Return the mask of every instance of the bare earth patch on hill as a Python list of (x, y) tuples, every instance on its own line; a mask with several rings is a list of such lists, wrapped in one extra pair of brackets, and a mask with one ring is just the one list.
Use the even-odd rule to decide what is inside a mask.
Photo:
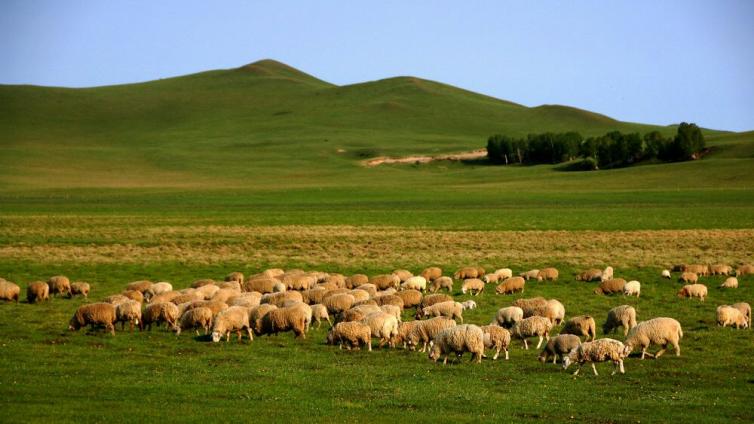
[(373, 167), (384, 164), (423, 164), (435, 161), (453, 161), (476, 160), (486, 157), (487, 153), (486, 149), (479, 149), (472, 151), (438, 155), (414, 155), (402, 157), (390, 157), (382, 156), (366, 160), (361, 163), (368, 167)]

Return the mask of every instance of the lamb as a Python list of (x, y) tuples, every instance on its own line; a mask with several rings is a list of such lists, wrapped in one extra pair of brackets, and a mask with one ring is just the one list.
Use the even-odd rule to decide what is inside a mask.
[(570, 334), (578, 336), (585, 336), (585, 341), (589, 341), (590, 337), (593, 341), (596, 337), (596, 324), (594, 318), (588, 315), (580, 315), (572, 318), (566, 322), (562, 331), (561, 334)]
[(445, 329), (434, 337), (433, 344), (428, 355), (435, 363), (443, 354), (445, 357), (442, 364), (447, 364), (447, 359), (450, 353), (456, 353), (456, 358), (460, 359), (464, 352), (470, 352), (472, 356), (471, 360), (480, 363), (484, 352), (484, 334), (481, 328), (472, 324), (464, 324)]
[(494, 283), (500, 281), (500, 277), (499, 275), (495, 273), (490, 273), (492, 274), (486, 274), (483, 278), (482, 276), (482, 280), (485, 284)]
[(661, 272), (661, 277), (664, 278), (670, 279), (672, 278), (670, 270), (669, 270), (666, 269)]
[(477, 308), (477, 305), (475, 301), (471, 300), (468, 300), (461, 303), (464, 310), (468, 310)]
[(290, 301), (294, 301), (303, 302), (303, 298), (300, 292), (296, 291), (286, 291), (284, 292), (272, 293), (264, 294), (261, 299), (260, 303), (263, 304), (267, 303), (282, 307), (285, 302)]
[(402, 309), (397, 306), (393, 305), (383, 305), (379, 308), (384, 312), (394, 316), (399, 323), (402, 321), (401, 315)]
[(698, 275), (696, 273), (690, 272), (683, 272), (678, 280), (685, 283), (690, 283), (692, 284), (697, 283), (698, 279)]
[(396, 293), (396, 296), (400, 297), (403, 302), (404, 308), (409, 308), (414, 307), (420, 304), (423, 296), (421, 292), (417, 290), (409, 289), (408, 290), (404, 290)]
[(627, 282), (624, 287), (623, 292), (625, 296), (634, 296), (638, 297), (640, 296), (641, 286), (640, 282), (635, 280), (634, 280)]
[(372, 336), (380, 339), (378, 347), (382, 348), (387, 343), (389, 347), (394, 347), (392, 341), (398, 334), (398, 321), (393, 315), (383, 312), (373, 312), (360, 321), (370, 327)]
[[(641, 359), (648, 355), (658, 358), (666, 351), (668, 344), (672, 344), (676, 352), (676, 356), (680, 356), (680, 349), (679, 342), (683, 335), (682, 329), (680, 323), (672, 318), (662, 317), (648, 320), (640, 323), (631, 329), (628, 334), (625, 343), (629, 353), (639, 346), (642, 348)], [(646, 351), (650, 344), (656, 344), (663, 347), (653, 355)]]
[(400, 279), (397, 275), (391, 274), (387, 274), (385, 275), (379, 275), (372, 278), (369, 281), (370, 284), (374, 284), (378, 290), (384, 290), (390, 288), (395, 288), (399, 287), (400, 283)]
[(155, 303), (153, 302), (146, 307), (142, 315), (143, 328), (150, 330), (153, 323), (159, 326), (164, 321), (169, 327), (174, 328), (180, 316), (178, 306), (170, 302), (163, 302)]
[(116, 308), (112, 304), (106, 303), (93, 303), (80, 306), (76, 311), (69, 323), (69, 330), (76, 331), (88, 325), (93, 329), (96, 325), (103, 326), (113, 335), (115, 335)]
[(509, 360), (509, 353), (508, 348), (511, 340), (511, 336), (508, 330), (496, 325), (488, 325), (480, 327), (484, 333), (483, 334), (484, 347), (490, 349), (494, 348), (496, 352), (492, 359), (496, 360), (499, 356), (501, 350), (504, 350), (505, 354), (505, 359)]
[(539, 341), (536, 347), (538, 350), (541, 345), (544, 338), (549, 341), (549, 333), (552, 328), (552, 322), (547, 318), (539, 316), (531, 316), (515, 323), (511, 329), (511, 336), (522, 340), (524, 348), (528, 350), (528, 344), (527, 339), (530, 337), (539, 336)]
[(300, 337), (306, 339), (306, 330), (311, 320), (311, 308), (301, 302), (301, 304), (292, 306), (275, 309), (268, 312), (261, 320), (261, 330), (257, 334), (261, 335), (266, 334), (273, 334), (277, 335), (280, 332), (293, 331), (296, 338)]
[[(36, 302), (45, 301), (49, 300), (49, 286), (45, 282), (37, 281), (29, 284), (27, 288), (27, 302), (31, 304)], [(0, 282), (0, 287), (2, 284)]]
[(14, 283), (0, 278), (0, 300), (15, 301), (17, 304), (19, 301), (20, 291), (20, 287)]
[(53, 276), (48, 279), (47, 283), (49, 287), (49, 293), (53, 296), (60, 294), (64, 294), (71, 298), (71, 290), (70, 281), (67, 277), (63, 276)]
[(425, 291), (427, 288), (427, 280), (423, 277), (419, 276), (415, 276), (407, 279), (401, 286), (402, 290), (412, 289), (421, 291)]
[(434, 317), (443, 316), (448, 318), (457, 319), (463, 324), (463, 317), (462, 315), (463, 307), (459, 302), (451, 301), (439, 303), (423, 308), (417, 310), (416, 315), (416, 319), (420, 319), (424, 317)]
[(408, 335), (406, 342), (410, 349), (413, 350), (417, 347), (419, 343), (422, 343), (422, 348), (419, 352), (425, 352), (427, 348), (437, 334), (445, 329), (456, 326), (456, 321), (445, 317), (436, 317), (425, 321), (414, 321), (413, 330)]
[(678, 297), (686, 297), (691, 298), (695, 297), (699, 298), (703, 303), (707, 295), (708, 291), (706, 286), (702, 284), (689, 284), (691, 285), (686, 285), (681, 288), (678, 293)]
[(749, 264), (745, 264), (740, 266), (736, 269), (735, 276), (738, 277), (743, 276), (751, 274), (754, 274), (754, 265)]
[(464, 295), (470, 290), (471, 295), (477, 295), (483, 291), (486, 283), (479, 279), (473, 278), (464, 280), (461, 290)]
[(457, 280), (461, 280), (470, 279), (480, 278), (481, 276), (477, 267), (463, 267), (455, 272), (453, 278)]
[(581, 345), (581, 340), (578, 335), (570, 334), (561, 334), (551, 338), (546, 344), (544, 348), (538, 357), (538, 360), (544, 364), (551, 356), (553, 360), (553, 364), (557, 363), (558, 358), (563, 362), (564, 357), (574, 349)]
[(524, 311), (519, 307), (515, 306), (512, 306), (499, 309), (496, 315), (496, 321), (499, 326), (506, 328), (510, 328), (517, 322), (522, 320), (524, 316)]
[(402, 309), (404, 308), (404, 304), (402, 298), (396, 295), (390, 294), (381, 295), (374, 298), (378, 305), (382, 306), (383, 305), (392, 305), (400, 307)]
[(224, 281), (227, 282), (237, 282), (240, 284), (244, 282), (245, 281), (244, 276), (244, 274), (240, 272), (232, 272), (225, 276)]
[(449, 301), (453, 301), (453, 298), (451, 296), (444, 294), (432, 294), (423, 297), (421, 302), (417, 309), (419, 309), (430, 306), (435, 305), (433, 304)]
[(605, 281), (612, 280), (614, 277), (614, 271), (613, 267), (609, 266), (607, 266), (603, 271), (601, 276), (601, 280), (599, 280), (603, 282)]
[(327, 309), (324, 305), (320, 304), (315, 304), (311, 306), (312, 312), (312, 318), (317, 324), (317, 328), (320, 328), (322, 320), (326, 320), (331, 327), (332, 323), (329, 316)]
[(536, 279), (538, 274), (539, 274), (539, 269), (531, 269), (533, 270), (526, 271), (519, 274), (519, 276), (523, 278), (527, 281), (531, 279)]
[(428, 289), (431, 293), (435, 293), (441, 289), (446, 289), (449, 293), (453, 291), (453, 281), (450, 277), (442, 276), (433, 280), (432, 281)]
[[(401, 283), (403, 283), (414, 276), (410, 271), (403, 269), (397, 269), (392, 272), (392, 274), (397, 275), (400, 280)], [(426, 278), (425, 281), (426, 283)]]
[(716, 312), (716, 318), (718, 326), (726, 327), (729, 324), (732, 328), (734, 325), (736, 329), (748, 327), (748, 320), (740, 310), (728, 305), (722, 305), (717, 307)]
[(602, 274), (602, 270), (594, 268), (583, 271), (576, 276), (576, 280), (579, 281), (589, 282), (596, 281), (601, 281)]
[(254, 340), (249, 322), (249, 311), (244, 307), (234, 306), (220, 313), (215, 317), (212, 328), (211, 338), (213, 342), (219, 342), (223, 335), (226, 337), (226, 342), (228, 342), (232, 331), (236, 332), (240, 342), (242, 338), (242, 330), (246, 330), (250, 340)]
[(742, 313), (748, 322), (748, 328), (751, 329), (752, 327), (752, 313), (751, 307), (748, 303), (744, 302), (738, 302), (740, 303), (735, 303), (731, 306), (737, 309), (742, 312)]
[(213, 313), (211, 309), (206, 307), (196, 307), (183, 313), (178, 324), (175, 328), (176, 336), (179, 336), (182, 330), (194, 329), (198, 337), (199, 334), (199, 328), (203, 328), (205, 336), (207, 334), (212, 326)]
[(442, 275), (442, 269), (438, 267), (427, 267), (419, 274), (423, 277), (428, 281), (433, 281), (441, 277)]
[(500, 280), (505, 280), (503, 279), (511, 278), (513, 275), (512, 270), (509, 268), (502, 268), (495, 271), (494, 274), (496, 274), (499, 276)]
[(497, 286), (495, 290), (496, 294), (511, 294), (519, 291), (523, 294), (525, 287), (525, 282), (524, 278), (520, 277), (512, 277), (505, 280)]
[(368, 351), (372, 351), (371, 340), (371, 330), (369, 326), (361, 322), (340, 322), (331, 328), (327, 336), (327, 344), (337, 344), (341, 350), (345, 343), (347, 350), (355, 349), (359, 349), (362, 344), (368, 346)]
[(584, 343), (580, 345), (563, 358), (563, 369), (567, 369), (571, 363), (577, 363), (580, 365), (573, 375), (577, 375), (586, 362), (590, 362), (595, 375), (599, 375), (596, 369), (595, 362), (613, 361), (614, 365), (613, 375), (619, 370), (623, 375), (625, 372), (622, 360), (631, 352), (621, 341), (608, 338), (603, 338), (593, 341)]
[(711, 275), (730, 275), (732, 271), (732, 269), (729, 265), (721, 264), (713, 264), (715, 265), (710, 265), (709, 268)]
[(549, 267), (543, 269), (538, 272), (536, 277), (537, 281), (555, 281), (558, 279), (559, 273), (556, 268)]
[(141, 292), (142, 294), (146, 292), (152, 285), (153, 283), (149, 281), (143, 280), (139, 281), (135, 281), (130, 283), (126, 285), (126, 290), (133, 290)]
[(327, 297), (322, 300), (322, 303), (327, 309), (330, 314), (337, 314), (342, 312), (351, 308), (355, 300), (353, 296), (349, 294), (342, 293), (333, 296)]
[(140, 302), (133, 300), (128, 300), (128, 301), (121, 303), (116, 306), (116, 322), (121, 322), (121, 330), (123, 330), (126, 322), (129, 322), (130, 332), (133, 332), (134, 324), (138, 325), (140, 330), (143, 330), (142, 311)]
[(623, 305), (612, 308), (608, 312), (606, 321), (603, 325), (603, 334), (609, 334), (612, 330), (622, 326), (624, 329), (624, 337), (628, 334), (629, 330), (637, 325), (636, 316), (636, 311), (634, 307), (629, 305)]
[(73, 296), (77, 295), (81, 295), (85, 298), (87, 298), (90, 291), (90, 285), (85, 282), (75, 282), (71, 284), (71, 295)]
[(599, 295), (602, 294), (607, 295), (617, 293), (623, 293), (626, 282), (625, 280), (621, 278), (605, 280), (599, 283), (599, 285), (594, 291), (594, 293)]
[(285, 286), (278, 279), (270, 278), (254, 278), (246, 281), (243, 285), (242, 289), (245, 291), (255, 291), (259, 292), (263, 294), (277, 292), (285, 290)]
[(718, 287), (723, 288), (738, 288), (738, 279), (735, 277), (729, 277)]

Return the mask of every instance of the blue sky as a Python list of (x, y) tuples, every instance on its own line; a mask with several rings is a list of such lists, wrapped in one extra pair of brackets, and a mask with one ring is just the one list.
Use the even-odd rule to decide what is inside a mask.
[(754, 1), (463, 1), (273, 1), (27, 1), (4, 0), (0, 4), (0, 83), (81, 87), (142, 81), (213, 69), (234, 67), (264, 58), (276, 59), (338, 85), (408, 74), (435, 80), (531, 106), (542, 104), (564, 104), (600, 112), (622, 120), (660, 124), (688, 121), (715, 129), (754, 130)]

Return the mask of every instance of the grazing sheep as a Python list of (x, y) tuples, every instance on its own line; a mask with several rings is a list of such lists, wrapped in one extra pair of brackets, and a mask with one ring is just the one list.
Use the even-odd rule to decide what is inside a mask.
[(121, 330), (123, 330), (126, 322), (129, 322), (130, 332), (133, 332), (134, 325), (138, 325), (140, 330), (143, 330), (142, 312), (141, 303), (135, 300), (129, 300), (116, 305), (116, 322), (121, 322)]
[(708, 276), (710, 271), (708, 265), (696, 264), (692, 264), (690, 265), (686, 265), (683, 269), (684, 272), (689, 272), (697, 274), (701, 276)]
[(357, 286), (356, 289), (367, 291), (369, 293), (370, 297), (375, 297), (377, 294), (377, 289), (375, 285), (367, 283)]
[(528, 344), (527, 339), (530, 337), (539, 336), (539, 341), (536, 347), (538, 350), (541, 345), (544, 338), (549, 341), (549, 333), (552, 328), (552, 322), (547, 318), (540, 316), (531, 316), (515, 323), (511, 329), (511, 336), (522, 340), (524, 348), (528, 350)]
[(171, 299), (170, 302), (176, 305), (182, 304), (183, 303), (197, 301), (201, 300), (205, 300), (204, 296), (199, 292), (195, 292), (187, 294), (182, 294)]
[(445, 302), (449, 301), (453, 301), (452, 297), (446, 294), (432, 294), (423, 297), (421, 302), (417, 309), (426, 307), (431, 306), (437, 303)]
[(220, 291), (220, 287), (214, 284), (206, 284), (195, 289), (186, 294), (201, 294), (204, 300), (208, 300), (213, 298), (216, 293)]
[[(680, 349), (679, 342), (683, 335), (682, 329), (680, 323), (676, 320), (672, 318), (660, 317), (641, 322), (630, 330), (626, 338), (625, 343), (629, 353), (639, 346), (642, 348), (641, 359), (644, 359), (645, 355), (649, 355), (658, 359), (666, 350), (669, 343), (675, 348), (676, 356), (680, 356)], [(656, 344), (663, 347), (653, 355), (646, 351), (651, 344)]]
[(143, 294), (139, 291), (131, 290), (127, 290), (123, 292), (122, 291), (121, 295), (129, 299), (139, 302), (139, 303), (143, 303), (144, 299), (144, 298)]
[(374, 298), (378, 306), (387, 305), (392, 305), (400, 307), (402, 309), (404, 308), (404, 304), (402, 298), (396, 295), (392, 294), (388, 294), (386, 295), (381, 295)]
[(398, 334), (398, 320), (391, 314), (383, 312), (374, 312), (362, 319), (361, 322), (369, 326), (371, 330), (371, 336), (380, 339), (378, 347), (381, 348), (387, 343), (389, 347), (394, 347), (391, 340), (395, 338)]
[(523, 278), (527, 281), (531, 279), (536, 279), (538, 274), (539, 274), (539, 269), (531, 269), (533, 270), (526, 271), (519, 274), (519, 276)]
[(424, 277), (418, 276), (414, 276), (409, 278), (401, 285), (401, 289), (404, 290), (412, 289), (414, 290), (425, 291), (427, 288), (427, 281)]
[(280, 332), (293, 331), (296, 338), (300, 337), (305, 339), (308, 326), (312, 316), (311, 309), (308, 305), (302, 303), (297, 305), (275, 309), (268, 312), (261, 320), (261, 330), (257, 335), (272, 334), (276, 335)]
[(455, 272), (453, 278), (457, 280), (473, 279), (481, 277), (479, 274), (479, 270), (475, 267), (463, 267)]
[(709, 266), (709, 270), (711, 275), (730, 275), (732, 271), (732, 267), (728, 265), (722, 264), (714, 264)]
[(0, 278), (0, 300), (14, 301), (17, 303), (19, 302), (20, 292), (20, 286), (16, 285), (16, 284), (6, 280)]
[(53, 297), (59, 294), (64, 294), (71, 298), (71, 290), (70, 281), (67, 277), (63, 276), (54, 276), (50, 277), (47, 283), (49, 287), (49, 292)]
[(121, 294), (115, 294), (107, 297), (103, 299), (103, 302), (112, 304), (116, 306), (121, 303), (131, 300), (133, 300)]
[(344, 311), (339, 314), (336, 321), (339, 322), (360, 321), (369, 314), (376, 312), (380, 312), (383, 310), (379, 307), (381, 306), (366, 304), (362, 305), (357, 305), (350, 309)]
[(461, 290), (464, 295), (470, 290), (471, 295), (477, 295), (483, 291), (486, 283), (479, 279), (473, 278), (464, 280)]
[(236, 282), (240, 284), (241, 284), (245, 281), (244, 274), (240, 272), (232, 272), (225, 276), (224, 281), (227, 282)]
[(661, 272), (661, 277), (664, 278), (670, 279), (672, 278), (670, 270), (669, 270), (666, 269)]
[(471, 300), (468, 300), (461, 303), (464, 310), (469, 310), (477, 308), (477, 305), (475, 301)]
[(718, 287), (723, 288), (738, 288), (738, 279), (735, 277), (729, 277)]
[(717, 307), (716, 312), (716, 320), (718, 326), (726, 327), (729, 324), (732, 328), (734, 325), (736, 329), (748, 327), (748, 320), (740, 310), (728, 305), (722, 305)]
[(457, 359), (460, 359), (464, 352), (470, 352), (472, 356), (471, 360), (480, 363), (484, 352), (484, 334), (481, 328), (472, 324), (464, 324), (445, 329), (434, 337), (432, 346), (428, 355), (435, 363), (443, 354), (445, 357), (442, 364), (446, 364), (450, 353), (455, 353)]
[(353, 296), (349, 294), (344, 293), (331, 296), (327, 297), (322, 300), (322, 304), (326, 307), (329, 313), (334, 315), (350, 309), (353, 304), (355, 300)]
[(463, 307), (459, 302), (451, 301), (438, 303), (424, 308), (417, 309), (416, 315), (416, 319), (420, 319), (426, 317), (435, 317), (442, 316), (453, 319), (458, 319), (463, 324), (463, 317), (462, 315)]
[(596, 324), (594, 318), (588, 315), (580, 315), (572, 318), (566, 322), (560, 334), (570, 334), (579, 336), (585, 336), (585, 341), (589, 341), (590, 337), (593, 341), (596, 337)]
[(606, 295), (618, 293), (623, 293), (626, 282), (623, 278), (616, 278), (618, 279), (613, 279), (601, 281), (597, 288), (595, 288), (594, 293), (599, 295), (602, 294)]
[(512, 302), (512, 306), (520, 307), (523, 311), (525, 318), (535, 315), (540, 315), (546, 309), (548, 304), (546, 299), (539, 297), (533, 298), (525, 298), (517, 299)]
[(331, 289), (327, 289), (325, 294), (322, 296), (322, 300), (326, 299), (326, 298), (340, 294), (350, 294), (350, 292), (354, 289), (338, 288)]
[[(209, 301), (195, 301), (190, 303), (185, 307), (184, 311), (186, 311), (197, 308), (201, 307), (205, 307), (209, 309), (212, 313), (213, 317), (223, 311), (228, 309), (230, 305), (220, 301), (211, 300)], [(239, 305), (233, 305), (236, 306), (241, 306)]]
[(442, 269), (438, 267), (427, 267), (419, 274), (423, 277), (428, 281), (433, 281), (441, 277), (442, 275)]
[(159, 303), (150, 303), (145, 309), (142, 315), (143, 328), (151, 331), (151, 325), (154, 324), (159, 326), (164, 321), (170, 328), (174, 328), (180, 316), (178, 306), (170, 302), (161, 302)]
[(564, 318), (565, 314), (565, 310), (564, 306), (561, 302), (556, 299), (551, 299), (547, 301), (547, 307), (546, 312), (544, 316), (550, 319), (554, 325), (560, 325)]
[(420, 291), (411, 289), (407, 289), (409, 290), (404, 290), (396, 293), (395, 295), (401, 298), (403, 301), (404, 308), (411, 308), (421, 304), (422, 299), (423, 295)]
[(421, 321), (415, 320), (413, 321), (399, 322), (398, 331), (397, 335), (391, 339), (392, 346), (396, 346), (402, 344), (404, 349), (408, 347), (412, 350), (414, 350), (416, 346), (408, 346), (409, 336), (415, 329), (419, 324), (427, 321)]
[(614, 271), (613, 267), (609, 266), (608, 266), (602, 271), (601, 280), (599, 281), (605, 281), (612, 280), (614, 277)]
[(242, 288), (241, 283), (240, 283), (236, 281), (231, 281), (229, 282), (223, 282), (218, 285), (219, 290), (220, 289), (230, 289), (236, 292), (241, 292)]
[(628, 334), (629, 330), (637, 325), (636, 318), (636, 311), (634, 307), (629, 305), (623, 305), (612, 308), (608, 312), (606, 321), (603, 325), (603, 334), (609, 334), (612, 330), (622, 326), (624, 329), (624, 337)]
[(525, 282), (524, 278), (520, 277), (512, 277), (505, 280), (497, 286), (495, 290), (496, 294), (511, 294), (519, 291), (523, 293), (525, 288)]
[(498, 309), (496, 316), (496, 321), (499, 326), (506, 328), (511, 328), (516, 322), (520, 321), (524, 318), (524, 314), (523, 310), (519, 307), (515, 306), (511, 306)]
[(90, 285), (85, 282), (75, 282), (71, 284), (71, 295), (73, 296), (77, 295), (81, 295), (85, 298), (87, 298), (90, 291)]
[(495, 354), (492, 359), (496, 360), (499, 356), (501, 350), (504, 350), (505, 354), (505, 359), (509, 360), (509, 353), (508, 348), (510, 344), (511, 338), (510, 332), (508, 330), (496, 325), (488, 325), (480, 327), (483, 333), (483, 339), (485, 348), (490, 349), (495, 348)]
[(233, 296), (227, 300), (227, 306), (244, 306), (248, 308), (259, 306), (261, 304), (261, 300), (262, 294), (258, 292), (244, 292), (244, 293)]
[(276, 292), (276, 288), (278, 289), (282, 288), (285, 289), (285, 287), (278, 279), (272, 278), (254, 278), (246, 281), (243, 285), (242, 289), (249, 292), (252, 291), (256, 291), (264, 294)]
[(367, 291), (359, 289), (353, 289), (348, 292), (348, 293), (354, 297), (354, 303), (357, 304), (368, 301), (371, 297), (369, 293)]
[(685, 283), (690, 283), (692, 284), (697, 283), (698, 279), (698, 275), (696, 273), (690, 272), (683, 272), (678, 280)]
[(320, 304), (315, 304), (311, 306), (312, 312), (312, 318), (317, 324), (317, 328), (320, 328), (322, 320), (326, 320), (331, 327), (332, 323), (329, 316), (327, 309), (324, 305)]
[(624, 374), (623, 360), (630, 352), (624, 344), (620, 341), (608, 338), (603, 338), (593, 341), (584, 343), (580, 345), (563, 358), (563, 369), (567, 369), (571, 363), (577, 363), (580, 365), (573, 375), (577, 375), (586, 362), (590, 362), (592, 366), (594, 374), (599, 375), (596, 369), (595, 362), (613, 361), (614, 365), (613, 375), (618, 371)]
[(400, 279), (397, 275), (391, 274), (384, 275), (380, 275), (373, 277), (369, 280), (369, 284), (373, 284), (378, 290), (384, 290), (390, 288), (398, 288), (400, 285)]
[(312, 287), (316, 285), (318, 280), (315, 276), (302, 274), (292, 275), (284, 277), (281, 282), (285, 285), (287, 290), (307, 290)]
[(277, 306), (269, 304), (260, 304), (260, 306), (249, 309), (249, 322), (252, 327), (253, 331), (259, 334), (262, 330), (262, 318), (268, 313), (273, 310), (277, 309)]
[(635, 280), (631, 280), (633, 281), (630, 281), (625, 284), (623, 292), (625, 296), (634, 296), (638, 297), (640, 296), (641, 286), (640, 282)]
[(176, 333), (176, 336), (179, 336), (182, 330), (194, 329), (197, 336), (200, 335), (199, 328), (203, 328), (205, 336), (207, 334), (212, 326), (213, 313), (211, 309), (206, 307), (196, 307), (183, 313), (175, 329)]
[(548, 267), (540, 270), (536, 277), (537, 281), (555, 281), (558, 279), (559, 273), (557, 269), (552, 267)]
[(579, 281), (589, 282), (596, 281), (601, 281), (602, 274), (602, 270), (594, 268), (583, 271), (576, 276), (576, 280)]
[(116, 310), (115, 306), (108, 303), (94, 303), (83, 305), (78, 308), (69, 323), (69, 330), (76, 331), (83, 327), (89, 325), (93, 330), (95, 326), (104, 326), (106, 330), (109, 330), (112, 335), (115, 335)]
[(731, 305), (733, 307), (737, 309), (742, 312), (746, 318), (748, 322), (748, 328), (751, 329), (752, 327), (752, 312), (751, 307), (748, 303), (744, 302), (739, 302)]
[(159, 294), (155, 294), (155, 295), (150, 297), (148, 303), (155, 303), (170, 302), (176, 297), (180, 296), (182, 294), (177, 291), (170, 291), (163, 293)]
[(211, 336), (212, 342), (219, 342), (223, 335), (228, 343), (232, 331), (236, 332), (240, 342), (242, 338), (242, 330), (246, 330), (250, 340), (254, 340), (249, 322), (249, 310), (243, 307), (234, 306), (220, 313), (215, 317), (212, 328)]
[(151, 287), (153, 283), (150, 281), (144, 280), (140, 280), (142, 281), (135, 281), (130, 283), (126, 285), (126, 290), (133, 290), (141, 292), (143, 294)]
[(445, 317), (437, 317), (424, 321), (414, 321), (413, 330), (408, 335), (406, 342), (410, 349), (413, 350), (422, 342), (422, 348), (419, 352), (425, 352), (427, 348), (437, 334), (443, 330), (449, 328), (456, 326), (456, 321)]
[(346, 283), (346, 288), (356, 288), (361, 285), (369, 283), (369, 277), (364, 274), (355, 274), (345, 279)]
[(212, 279), (200, 279), (195, 281), (189, 286), (192, 288), (199, 288), (206, 285), (216, 285), (214, 280)]
[(545, 363), (551, 356), (553, 364), (556, 364), (559, 358), (563, 362), (564, 357), (581, 344), (581, 340), (578, 335), (570, 334), (561, 334), (551, 338), (546, 344), (544, 348), (537, 358), (540, 362)]
[(380, 306), (380, 309), (384, 312), (394, 316), (399, 323), (402, 321), (401, 315), (402, 309), (397, 306), (386, 304), (388, 305), (384, 305)]
[[(403, 269), (397, 269), (392, 272), (392, 274), (397, 275), (400, 280), (401, 283), (403, 283), (414, 276), (410, 271)], [(425, 281), (426, 283), (426, 278)]]
[(699, 298), (703, 303), (708, 293), (707, 287), (702, 284), (690, 284), (682, 287), (678, 293), (678, 297), (685, 298), (683, 297), (691, 298), (695, 297)]
[[(219, 302), (227, 303), (230, 298), (240, 295), (242, 291), (231, 288), (221, 288), (214, 293), (208, 300)], [(300, 293), (295, 293), (287, 293), (282, 296), (287, 298), (285, 299), (290, 299), (301, 300), (301, 296)]]
[(486, 275), (482, 277), (482, 280), (485, 284), (496, 283), (501, 279), (499, 275), (495, 273), (490, 273), (492, 274), (486, 274)]
[(428, 289), (431, 293), (435, 293), (441, 289), (446, 289), (449, 293), (453, 291), (453, 282), (452, 278), (445, 276), (441, 276), (431, 281)]
[(498, 275), (501, 281), (508, 278), (511, 278), (513, 275), (512, 270), (509, 268), (500, 268), (502, 269), (498, 269), (493, 273)]
[(371, 338), (371, 330), (369, 326), (361, 322), (340, 322), (331, 328), (327, 335), (327, 344), (337, 344), (341, 350), (344, 344), (347, 350), (356, 349), (360, 349), (361, 344), (368, 346), (368, 351), (372, 351)]
[(738, 277), (743, 276), (751, 274), (754, 274), (754, 265), (749, 264), (745, 264), (740, 266), (736, 269), (735, 276)]
[(27, 302), (31, 304), (36, 302), (45, 301), (49, 300), (49, 286), (45, 282), (37, 281), (29, 284), (27, 288)]
[(285, 302), (292, 301), (303, 302), (303, 298), (300, 292), (296, 291), (287, 291), (283, 292), (273, 293), (264, 294), (261, 299), (260, 304), (272, 304), (281, 308)]
[(327, 289), (320, 287), (316, 287), (308, 290), (301, 291), (302, 299), (303, 302), (309, 304), (317, 304), (321, 303), (324, 296), (328, 291)]

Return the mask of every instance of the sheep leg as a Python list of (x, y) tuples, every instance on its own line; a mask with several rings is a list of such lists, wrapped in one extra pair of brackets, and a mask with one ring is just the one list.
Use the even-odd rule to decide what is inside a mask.
[(623, 361), (622, 359), (620, 360), (618, 360), (615, 365), (616, 365), (613, 371), (612, 375), (614, 375), (619, 368), (621, 374), (625, 374), (625, 373)]
[(540, 334), (539, 338), (538, 345), (537, 343), (536, 349), (539, 349), (540, 348), (543, 341), (543, 338)]
[(115, 333), (115, 326), (112, 324), (107, 324), (106, 330), (107, 329), (109, 329), (112, 336), (113, 335), (114, 337)]
[(595, 363), (593, 361), (591, 364), (594, 374), (597, 376), (599, 375), (596, 369)]
[(505, 348), (505, 360), (509, 360), (509, 352), (507, 348)]
[(676, 343), (673, 343), (674, 349), (675, 347), (676, 356), (680, 356), (680, 346), (678, 342), (674, 342)]
[(583, 365), (583, 363), (579, 363), (579, 365), (575, 372), (573, 374), (574, 376), (578, 375)]
[[(553, 356), (553, 364), (556, 364), (557, 363), (558, 355), (556, 354), (554, 355)], [(561, 362), (562, 360), (562, 354), (561, 356)]]
[(664, 354), (667, 349), (667, 345), (663, 345), (661, 349), (656, 352), (654, 356), (656, 360), (658, 358), (663, 354)]
[(501, 350), (498, 346), (498, 348), (496, 348), (496, 352), (492, 359), (495, 360), (499, 357), (500, 351)]
[(527, 350), (528, 350), (528, 343), (526, 339), (526, 338), (523, 339), (524, 349)]
[(250, 327), (247, 327), (247, 331), (250, 341), (253, 341), (253, 335), (252, 331)]
[(443, 365), (446, 365), (447, 363), (448, 355), (446, 354), (443, 361)]
[(645, 355), (655, 358), (657, 356), (647, 351), (648, 346), (642, 348), (642, 354), (641, 359), (644, 359)]

